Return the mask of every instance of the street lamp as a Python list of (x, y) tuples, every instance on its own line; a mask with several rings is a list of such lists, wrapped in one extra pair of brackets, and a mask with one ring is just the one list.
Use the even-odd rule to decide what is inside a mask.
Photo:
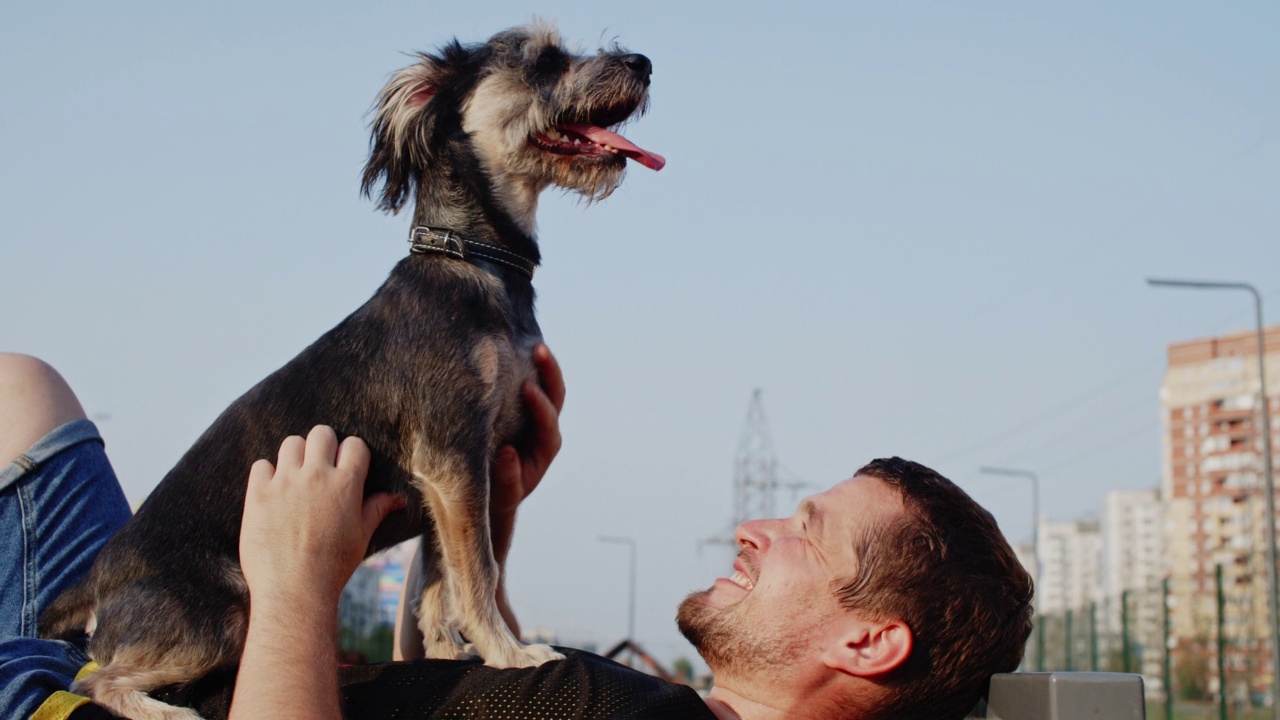
[(1258, 350), (1259, 376), (1262, 411), (1262, 423), (1264, 482), (1267, 513), (1267, 536), (1268, 576), (1270, 588), (1269, 602), (1271, 633), (1272, 699), (1273, 717), (1280, 719), (1280, 585), (1277, 578), (1277, 560), (1275, 506), (1269, 407), (1265, 375), (1265, 344), (1261, 295), (1255, 287), (1247, 283), (1159, 279), (1148, 278), (1147, 283), (1153, 286), (1204, 289), (1224, 289), (1245, 290), (1251, 293), (1254, 299)]
[[(1024, 478), (1031, 481), (1032, 487), (1032, 509), (1033, 513), (1032, 536), (1034, 575), (1033, 579), (1038, 593), (1041, 578), (1040, 567), (1040, 550), (1038, 542), (1039, 535), (1038, 531), (1040, 498), (1039, 479), (1037, 474), (1027, 470), (985, 466), (979, 468), (980, 473)], [(1036, 671), (1041, 673), (1044, 669), (1044, 624), (1043, 617), (1038, 617), (1035, 624), (1037, 637), (1036, 646)]]
[(629, 597), (628, 628), (627, 640), (635, 643), (635, 609), (636, 587), (636, 542), (632, 537), (610, 536), (599, 536), (598, 540), (605, 543), (629, 545), (630, 554), (630, 574)]

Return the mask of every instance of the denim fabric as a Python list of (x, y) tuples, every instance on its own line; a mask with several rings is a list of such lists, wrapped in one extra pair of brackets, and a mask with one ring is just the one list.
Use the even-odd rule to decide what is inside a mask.
[(18, 637), (0, 639), (0, 717), (9, 720), (24, 720), (31, 717), (46, 699), (59, 690), (67, 690), (78, 672), (89, 660), (80, 646), (69, 642)]
[(88, 571), (101, 546), (130, 517), (130, 509), (104, 452), (102, 440), (92, 421), (76, 420), (53, 430), (10, 464), (0, 469), (0, 718), (27, 718), (52, 691), (66, 688), (87, 659), (80, 647), (72, 643), (36, 639), (38, 615), (51, 601)]

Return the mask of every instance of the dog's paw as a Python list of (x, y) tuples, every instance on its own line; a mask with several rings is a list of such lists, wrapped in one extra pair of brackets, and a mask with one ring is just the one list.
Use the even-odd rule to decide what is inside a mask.
[(463, 644), (461, 638), (456, 632), (443, 628), (424, 641), (424, 656), (429, 659), (468, 659), (474, 656), (471, 646)]
[(531, 644), (523, 647), (523, 653), (532, 659), (530, 666), (540, 665), (546, 662), (564, 659), (565, 655), (557, 651), (548, 645), (542, 644)]
[(465, 643), (459, 648), (456, 659), (461, 660), (478, 660), (482, 659), (478, 650), (473, 643)]
[(510, 652), (496, 654), (492, 653), (485, 657), (485, 664), (491, 667), (506, 668), (535, 667), (550, 661), (562, 659), (566, 657), (546, 644), (531, 644), (513, 647)]

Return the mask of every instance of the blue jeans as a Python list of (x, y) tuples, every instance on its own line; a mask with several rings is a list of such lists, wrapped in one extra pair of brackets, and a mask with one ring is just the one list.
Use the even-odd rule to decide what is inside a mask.
[(65, 690), (87, 660), (82, 644), (37, 639), (37, 619), (50, 602), (87, 572), (101, 547), (130, 517), (130, 509), (103, 449), (103, 442), (93, 422), (81, 419), (56, 428), (7, 466), (0, 467), (0, 718), (28, 718), (55, 690)]

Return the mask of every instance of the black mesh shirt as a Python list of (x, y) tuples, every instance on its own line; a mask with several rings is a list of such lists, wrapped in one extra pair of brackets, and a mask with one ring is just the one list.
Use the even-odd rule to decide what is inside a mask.
[[(473, 661), (432, 660), (344, 667), (339, 670), (344, 716), (350, 720), (597, 720), (612, 719), (715, 720), (702, 699), (692, 689), (664, 681), (587, 652), (560, 648), (567, 658), (532, 668), (497, 670)], [(208, 677), (185, 688), (157, 694), (168, 702), (192, 706), (208, 719), (225, 718), (230, 704), (232, 674)]]

